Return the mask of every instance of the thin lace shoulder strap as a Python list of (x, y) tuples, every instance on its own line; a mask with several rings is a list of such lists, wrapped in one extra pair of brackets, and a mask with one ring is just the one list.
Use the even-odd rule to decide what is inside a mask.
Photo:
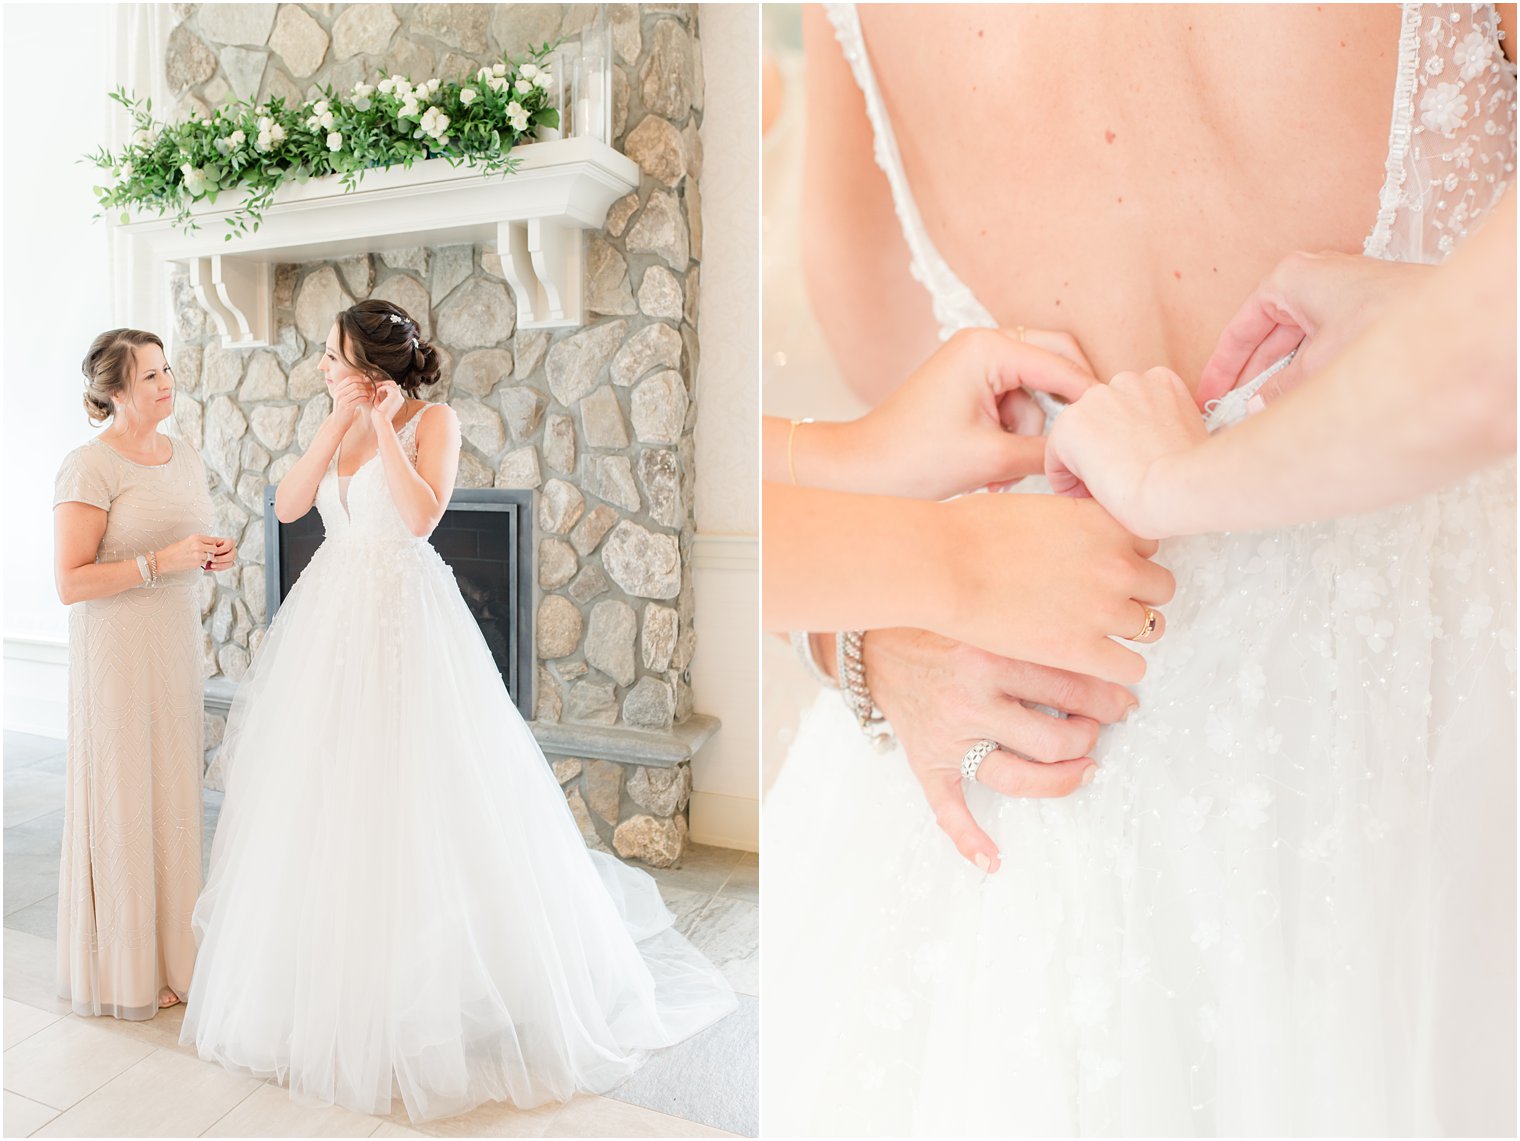
[(1385, 173), (1376, 222), (1363, 247), (1366, 255), (1400, 261), (1431, 262), (1442, 261), (1501, 198), (1514, 178), (1516, 67), (1503, 56), (1498, 15), (1493, 4), (1407, 4), (1403, 5), (1398, 67)]
[(397, 432), (397, 438), (407, 459), (415, 466), (417, 461), (418, 454), (417, 431), (423, 417), (435, 406), (434, 402), (425, 402), (423, 407), (411, 416)]
[(826, 9), (840, 47), (863, 94), (873, 132), (875, 161), (888, 180), (900, 226), (911, 255), (910, 272), (929, 292), (942, 340), (961, 328), (997, 324), (964, 283), (952, 271), (928, 236), (904, 169), (894, 133), (867, 51), (855, 4), (829, 4)]

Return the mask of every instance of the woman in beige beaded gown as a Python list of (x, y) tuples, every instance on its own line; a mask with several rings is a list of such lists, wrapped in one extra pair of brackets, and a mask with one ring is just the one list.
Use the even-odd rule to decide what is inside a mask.
[(230, 568), (236, 555), (232, 540), (211, 537), (213, 514), (203, 462), (190, 444), (157, 431), (173, 410), (174, 382), (160, 339), (151, 333), (119, 328), (97, 336), (84, 361), (84, 404), (93, 424), (109, 422), (101, 434), (65, 457), (54, 486), (56, 574), (60, 599), (70, 607), (68, 778), (59, 890), (58, 987), (79, 1014), (146, 1020), (187, 993), (196, 950), (190, 922), (201, 874), (202, 677), (197, 583), (202, 572)]

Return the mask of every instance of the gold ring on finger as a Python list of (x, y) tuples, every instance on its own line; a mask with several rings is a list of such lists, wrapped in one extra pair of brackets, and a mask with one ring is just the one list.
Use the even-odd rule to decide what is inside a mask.
[(1144, 612), (1144, 617), (1140, 628), (1136, 634), (1129, 636), (1125, 639), (1134, 642), (1141, 642), (1148, 641), (1158, 628), (1160, 615), (1155, 609), (1141, 602)]
[(1000, 747), (996, 742), (990, 739), (982, 739), (977, 742), (965, 753), (961, 766), (961, 774), (964, 780), (975, 783), (977, 777), (977, 773), (985, 758)]
[(1019, 324), (1016, 328), (1017, 337), (1020, 343), (1025, 343), (1026, 339), (1025, 334), (1025, 327)]

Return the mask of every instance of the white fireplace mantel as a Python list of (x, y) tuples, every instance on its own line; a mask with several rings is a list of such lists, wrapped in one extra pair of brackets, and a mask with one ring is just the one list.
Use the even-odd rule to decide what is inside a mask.
[(637, 188), (640, 170), (632, 160), (593, 138), (574, 138), (536, 143), (516, 149), (517, 169), (511, 174), (490, 174), (435, 158), (402, 168), (368, 170), (354, 191), (345, 193), (337, 175), (282, 187), (265, 210), (259, 229), (227, 241), (224, 219), (233, 200), (224, 196), (221, 206), (203, 203), (192, 212), (200, 228), (188, 235), (175, 227), (172, 218), (140, 218), (117, 226), (137, 263), (185, 264), (199, 303), (211, 314), (227, 347), (253, 348), (271, 345), (275, 335), (272, 298), (274, 264), (318, 260), (418, 246), (485, 243), (496, 251), (517, 300), (517, 325), (526, 329), (577, 326), (583, 323), (583, 229), (601, 229), (611, 204)]

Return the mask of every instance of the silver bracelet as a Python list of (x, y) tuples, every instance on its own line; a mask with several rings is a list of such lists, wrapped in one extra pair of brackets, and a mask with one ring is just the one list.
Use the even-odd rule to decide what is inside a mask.
[(876, 707), (867, 686), (863, 658), (863, 631), (842, 631), (836, 637), (836, 663), (839, 687), (846, 706), (857, 720), (862, 731), (878, 751), (885, 752), (896, 743), (890, 725)]
[(135, 560), (142, 580), (140, 585), (145, 588), (152, 586), (152, 578), (146, 557), (143, 555), (138, 555)]
[(803, 631), (792, 631), (789, 636), (792, 647), (812, 677), (821, 685), (827, 688), (836, 688), (836, 682), (823, 669), (813, 648), (811, 632)]

